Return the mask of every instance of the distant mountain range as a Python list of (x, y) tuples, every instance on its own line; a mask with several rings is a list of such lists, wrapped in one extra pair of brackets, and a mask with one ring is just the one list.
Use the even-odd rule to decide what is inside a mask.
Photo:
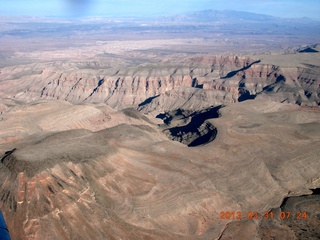
[(290, 19), (271, 16), (270, 15), (251, 13), (252, 12), (236, 11), (226, 10), (222, 11), (214, 10), (205, 10), (203, 11), (199, 11), (185, 14), (181, 14), (173, 16), (166, 17), (163, 19), (164, 21), (183, 22), (218, 22), (216, 21), (229, 22), (239, 21), (248, 22), (284, 22), (301, 23), (308, 24), (313, 23), (320, 24), (320, 22), (307, 18), (294, 18)]
[[(269, 22), (267, 23), (276, 22), (296, 23), (305, 24), (320, 24), (320, 22), (306, 17), (304, 18), (284, 18), (276, 17), (268, 15), (242, 11), (224, 10), (222, 11), (210, 9), (212, 10), (206, 10), (193, 12), (171, 16), (167, 16), (156, 18), (157, 22), (165, 22), (188, 23), (195, 23), (225, 22), (223, 23), (232, 22)], [(9, 22), (13, 21), (22, 22), (72, 22), (76, 19), (68, 18), (44, 17), (22, 16), (0, 16), (0, 22)], [(119, 20), (130, 21), (143, 20), (140, 18), (135, 18), (133, 17), (127, 18), (93, 17), (84, 18), (78, 19), (82, 22), (89, 21), (106, 21), (121, 19)], [(151, 21), (156, 20), (154, 18), (149, 18), (145, 19)]]
[(298, 46), (302, 44), (311, 44), (319, 42), (320, 36), (320, 21), (315, 21), (309, 18), (289, 19), (247, 12), (224, 10), (226, 11), (206, 10), (158, 18), (116, 18), (102, 17), (80, 18), (47, 18), (18, 16), (14, 17), (0, 17), (0, 37), (6, 36), (15, 37), (45, 37), (49, 34), (53, 37), (60, 39), (66, 36), (77, 36), (80, 32), (84, 35), (90, 32), (91, 36), (96, 35), (98, 40), (102, 36), (112, 36), (109, 34), (120, 33), (131, 38), (133, 33), (141, 34), (142, 32), (146, 36), (162, 36), (166, 34), (171, 37), (175, 36), (176, 38), (185, 37), (212, 39), (226, 34), (226, 36), (240, 36), (240, 42), (244, 36), (249, 39), (260, 35), (261, 39), (259, 41), (261, 44), (272, 36), (279, 40), (286, 42), (295, 42), (292, 46)]

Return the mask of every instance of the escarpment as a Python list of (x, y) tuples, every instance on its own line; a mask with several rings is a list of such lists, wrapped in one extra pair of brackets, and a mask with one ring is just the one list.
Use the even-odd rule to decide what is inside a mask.
[[(177, 109), (182, 107), (195, 109), (199, 107), (204, 108), (214, 105), (218, 105), (257, 98), (310, 106), (316, 106), (320, 104), (320, 81), (319, 72), (320, 66), (309, 64), (294, 64), (290, 66), (270, 64), (266, 61), (247, 57), (227, 56), (205, 56), (207, 57), (190, 58), (177, 63), (168, 62), (164, 63), (138, 65), (134, 67), (124, 66), (120, 68), (106, 67), (100, 64), (93, 67), (87, 63), (70, 63), (66, 66), (63, 62), (35, 64), (13, 67), (7, 67), (1, 70), (0, 79), (1, 94), (5, 97), (21, 100), (32, 101), (42, 99), (59, 99), (74, 103), (93, 102), (105, 103), (113, 108), (120, 109), (135, 106), (146, 111), (160, 110), (165, 111), (172, 108)], [(301, 55), (308, 57), (307, 53), (296, 53), (298, 59)], [(318, 57), (318, 53), (311, 53)]]

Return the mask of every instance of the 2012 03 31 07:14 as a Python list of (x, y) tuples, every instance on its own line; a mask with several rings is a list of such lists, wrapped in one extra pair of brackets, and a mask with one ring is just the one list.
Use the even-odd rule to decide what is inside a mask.
[(286, 212), (282, 211), (278, 213), (275, 213), (271, 211), (262, 213), (262, 214), (255, 211), (251, 212), (252, 211), (247, 212), (237, 211), (221, 211), (220, 214), (219, 219), (227, 219), (225, 220), (231, 219), (235, 219), (239, 220), (244, 219), (257, 219), (261, 218), (266, 219), (271, 219), (275, 218), (284, 219), (282, 220), (291, 218), (296, 219), (305, 219), (309, 218), (307, 212)]

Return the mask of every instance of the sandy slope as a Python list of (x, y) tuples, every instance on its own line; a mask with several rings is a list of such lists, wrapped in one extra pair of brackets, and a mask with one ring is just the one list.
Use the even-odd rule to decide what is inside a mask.
[[(263, 219), (249, 220), (245, 217), (247, 212), (264, 212), (280, 206), (286, 196), (298, 196), (311, 193), (310, 189), (319, 188), (320, 114), (319, 110), (270, 102), (253, 100), (230, 105), (220, 110), (221, 118), (208, 120), (218, 129), (217, 139), (204, 146), (189, 148), (180, 143), (169, 141), (156, 125), (136, 111), (116, 112), (102, 105), (77, 105), (56, 101), (42, 101), (37, 103), (11, 106), (5, 102), (9, 109), (2, 114), (1, 129), (8, 129), (1, 132), (2, 152), (17, 148), (13, 152), (5, 154), (1, 166), (1, 204), (13, 239), (200, 239), (227, 239), (234, 224), (244, 224), (244, 237), (254, 236), (262, 238), (270, 233)], [(243, 212), (242, 220), (220, 218), (220, 211)], [(110, 116), (109, 121), (103, 122), (105, 116), (102, 111)], [(294, 229), (287, 227), (285, 231), (290, 235)], [(317, 201), (309, 201), (308, 206), (313, 206)], [(316, 216), (310, 216), (309, 221), (316, 221)]]

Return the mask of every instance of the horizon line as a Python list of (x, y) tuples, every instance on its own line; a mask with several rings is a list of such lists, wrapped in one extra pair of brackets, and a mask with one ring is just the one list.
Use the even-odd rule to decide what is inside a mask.
[(49, 19), (69, 19), (67, 20), (76, 19), (80, 20), (82, 19), (103, 18), (108, 19), (106, 18), (113, 19), (157, 19), (163, 17), (168, 18), (183, 15), (191, 15), (195, 13), (205, 12), (209, 11), (220, 12), (229, 12), (248, 13), (257, 15), (264, 16), (272, 17), (276, 19), (284, 19), (291, 20), (306, 19), (314, 21), (320, 21), (320, 17), (319, 19), (311, 18), (306, 16), (302, 17), (280, 17), (273, 15), (262, 13), (252, 12), (248, 11), (236, 10), (226, 9), (222, 10), (210, 9), (203, 9), (205, 10), (194, 11), (182, 12), (180, 13), (167, 15), (163, 14), (152, 14), (143, 16), (139, 15), (121, 15), (117, 16), (113, 15), (104, 15), (100, 14), (86, 15), (78, 15), (78, 16), (73, 14), (62, 16), (64, 15), (46, 15), (42, 16), (38, 15), (31, 15), (25, 14), (21, 15), (15, 14), (1, 14), (0, 12), (0, 18), (26, 18)]

